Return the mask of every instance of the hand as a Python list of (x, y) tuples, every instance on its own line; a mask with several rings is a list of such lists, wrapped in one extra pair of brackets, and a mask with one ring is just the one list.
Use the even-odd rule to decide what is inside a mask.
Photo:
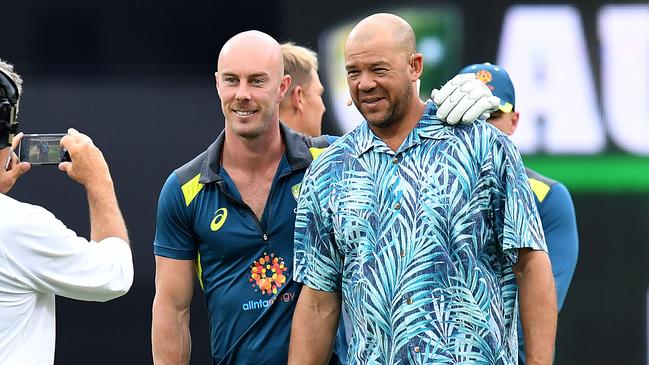
[(95, 187), (100, 188), (105, 187), (106, 183), (112, 184), (109, 169), (101, 151), (95, 146), (90, 138), (74, 129), (70, 128), (67, 135), (61, 139), (61, 146), (69, 152), (71, 162), (60, 162), (59, 169), (66, 172), (69, 177), (83, 185), (88, 189)]
[(20, 177), (30, 169), (30, 164), (26, 162), (19, 162), (17, 156), (14, 152), (23, 136), (22, 132), (13, 137), (11, 148), (4, 151), (0, 152), (0, 193), (6, 194), (14, 185), (19, 177)]
[(431, 94), (432, 101), (437, 105), (438, 109), (436, 114), (439, 119), (453, 125), (459, 122), (463, 124), (469, 124), (478, 119), (488, 120), (489, 113), (497, 110), (500, 102), (499, 98), (492, 95), (491, 90), (481, 81), (477, 79), (474, 73), (467, 73), (457, 75), (443, 86), (440, 90), (434, 89)]

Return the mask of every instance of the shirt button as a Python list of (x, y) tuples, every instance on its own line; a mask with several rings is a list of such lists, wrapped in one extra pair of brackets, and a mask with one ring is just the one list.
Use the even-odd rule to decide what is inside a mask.
[(394, 209), (400, 209), (401, 206), (400, 203), (396, 203), (394, 206)]
[(268, 239), (268, 238), (267, 234), (264, 233), (262, 237), (263, 239), (263, 241), (267, 241)]
[(420, 352), (420, 348), (417, 346), (416, 345), (413, 349), (414, 352), (418, 353)]
[(400, 256), (403, 257), (405, 257), (405, 253), (406, 254), (404, 250), (401, 250), (400, 252)]
[(413, 300), (410, 298), (408, 298), (406, 302), (408, 303), (406, 304), (410, 304), (409, 305), (413, 303)]
[(395, 165), (396, 164), (399, 162), (398, 157), (397, 159), (396, 157), (392, 159), (392, 161)]

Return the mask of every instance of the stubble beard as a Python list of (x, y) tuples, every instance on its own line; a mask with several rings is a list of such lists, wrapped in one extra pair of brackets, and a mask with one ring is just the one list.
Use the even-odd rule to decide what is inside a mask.
[[(270, 123), (271, 115), (266, 115), (266, 109), (260, 108), (255, 117), (260, 120), (253, 120), (243, 123), (238, 121), (234, 123), (228, 123), (232, 132), (237, 136), (243, 139), (250, 140), (254, 140), (264, 134)], [(232, 111), (233, 120), (237, 120), (239, 117)]]
[(407, 113), (407, 109), (410, 104), (410, 101), (412, 97), (412, 90), (413, 86), (409, 81), (404, 85), (403, 92), (395, 98), (395, 102), (391, 105), (382, 118), (379, 119), (370, 117), (361, 111), (363, 116), (371, 126), (382, 129), (389, 128), (401, 122)]

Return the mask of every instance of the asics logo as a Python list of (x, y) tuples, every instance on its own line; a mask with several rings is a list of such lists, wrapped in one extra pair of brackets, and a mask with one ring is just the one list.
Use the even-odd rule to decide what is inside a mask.
[(226, 208), (219, 208), (215, 213), (215, 215), (210, 224), (210, 229), (215, 232), (219, 230), (224, 224), (227, 218), (228, 214), (228, 212)]

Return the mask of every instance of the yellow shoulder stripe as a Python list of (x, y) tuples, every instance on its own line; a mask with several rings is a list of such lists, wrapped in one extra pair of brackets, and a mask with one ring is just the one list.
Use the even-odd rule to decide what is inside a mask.
[(540, 202), (544, 200), (548, 193), (550, 189), (550, 186), (543, 182), (539, 180), (533, 178), (529, 178), (528, 180), (532, 190), (537, 197)]
[(205, 184), (199, 183), (200, 173), (193, 178), (181, 187), (185, 201), (186, 205), (189, 206), (190, 204), (203, 187)]
[(327, 148), (322, 148), (310, 147), (309, 150), (312, 156), (313, 160), (317, 159), (322, 153)]
[(202, 277), (202, 267), (200, 259), (200, 251), (197, 256), (197, 258), (194, 264), (197, 275), (201, 288), (204, 290), (203, 282)]

